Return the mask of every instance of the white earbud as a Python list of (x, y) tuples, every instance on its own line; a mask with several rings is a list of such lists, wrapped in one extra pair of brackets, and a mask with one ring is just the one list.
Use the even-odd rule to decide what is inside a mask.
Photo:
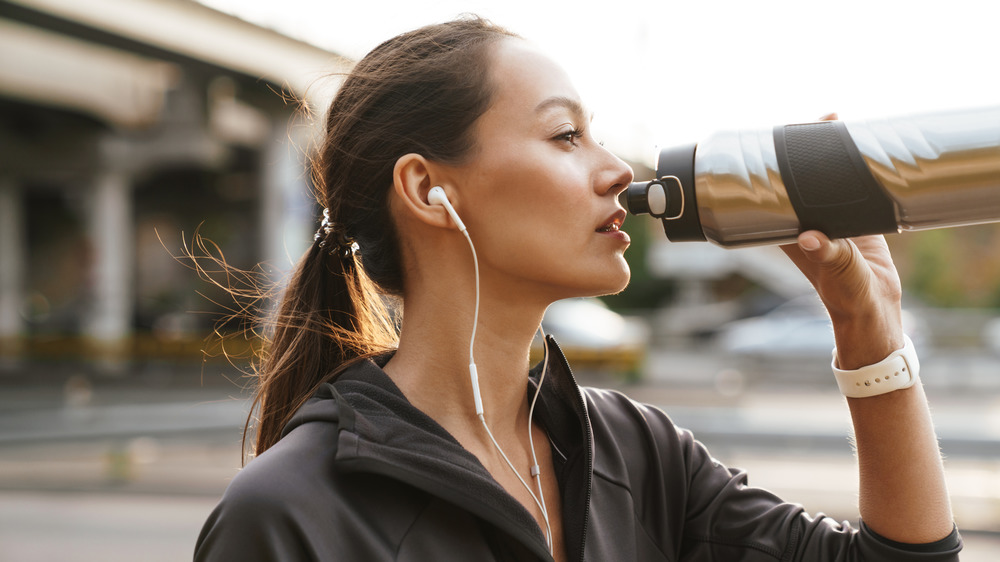
[(435, 186), (428, 192), (428, 203), (435, 205), (440, 205), (444, 207), (461, 232), (466, 232), (466, 227), (449, 201), (445, 192), (441, 186)]

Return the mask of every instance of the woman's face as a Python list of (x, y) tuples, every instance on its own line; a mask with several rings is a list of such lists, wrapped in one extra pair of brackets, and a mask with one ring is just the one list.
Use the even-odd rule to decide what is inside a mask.
[(632, 169), (602, 146), (590, 131), (590, 117), (565, 71), (522, 39), (505, 39), (494, 47), (491, 73), (495, 90), (493, 103), (475, 124), (476, 146), (467, 163), (452, 169), (457, 195), (454, 205), (466, 224), (479, 256), (482, 277), (521, 297), (535, 293), (548, 300), (619, 292), (628, 284), (629, 269), (623, 255), (630, 242), (627, 234), (619, 229), (626, 216), (616, 197), (632, 181)]

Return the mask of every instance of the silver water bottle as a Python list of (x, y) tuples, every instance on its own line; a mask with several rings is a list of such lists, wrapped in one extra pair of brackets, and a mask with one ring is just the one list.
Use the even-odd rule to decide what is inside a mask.
[(980, 109), (854, 122), (828, 121), (776, 126), (772, 130), (719, 132), (701, 143), (662, 150), (657, 161), (656, 180), (632, 183), (626, 193), (627, 206), (632, 214), (649, 214), (660, 219), (670, 241), (708, 241), (727, 247), (791, 242), (804, 230), (817, 229), (834, 238), (1000, 221), (1000, 107)]

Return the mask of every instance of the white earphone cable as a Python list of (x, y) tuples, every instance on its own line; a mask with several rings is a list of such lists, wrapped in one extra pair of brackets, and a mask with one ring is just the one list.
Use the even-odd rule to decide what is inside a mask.
[(474, 364), (474, 346), (478, 322), (480, 303), (480, 294), (479, 271), (477, 254), (471, 238), (466, 230), (461, 231), (469, 243), (474, 263), (475, 279), (475, 300), (474, 319), (469, 349), (469, 354), (470, 364)]
[[(543, 358), (542, 371), (529, 410), (528, 418), (529, 436), (529, 445), (532, 456), (532, 460), (531, 475), (534, 477), (538, 492), (542, 510), (546, 523), (548, 529), (549, 522), (541, 480), (540, 470), (533, 441), (533, 432), (531, 431), (533, 414), (545, 377), (547, 371), (548, 353), (544, 330), (540, 325), (539, 330), (542, 336)], [(551, 538), (548, 536), (550, 552), (552, 548)], [(550, 528), (547, 532), (551, 533)]]
[(478, 381), (478, 374), (474, 358), (474, 346), (479, 314), (480, 298), (480, 287), (478, 259), (474, 245), (467, 230), (461, 230), (468, 242), (472, 253), (475, 270), (475, 305), (473, 329), (470, 340), (469, 359), (470, 363), (469, 368), (472, 383), (477, 414), (491, 441), (507, 465), (513, 472), (532, 498), (542, 514), (546, 528), (545, 535), (547, 547), (551, 553), (553, 547), (550, 524), (540, 480), (540, 473), (534, 448), (531, 423), (534, 407), (540, 391), (547, 364), (547, 350), (545, 354), (542, 376), (529, 410), (528, 422), (529, 441), (532, 459), (531, 473), (536, 480), (538, 491), (538, 497), (533, 491), (514, 466), (493, 435), (485, 419)]

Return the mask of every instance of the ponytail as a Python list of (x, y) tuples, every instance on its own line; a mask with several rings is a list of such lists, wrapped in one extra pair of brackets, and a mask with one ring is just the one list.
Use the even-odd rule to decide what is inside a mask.
[(324, 250), (318, 243), (314, 243), (297, 264), (275, 316), (270, 341), (259, 359), (257, 391), (244, 433), (245, 448), (252, 419), (256, 410), (255, 454), (260, 454), (277, 442), (284, 427), (295, 412), (338, 367), (343, 368), (357, 359), (384, 352), (394, 347), (396, 340), (396, 330), (389, 313), (374, 285), (359, 266), (353, 254), (344, 256)]

